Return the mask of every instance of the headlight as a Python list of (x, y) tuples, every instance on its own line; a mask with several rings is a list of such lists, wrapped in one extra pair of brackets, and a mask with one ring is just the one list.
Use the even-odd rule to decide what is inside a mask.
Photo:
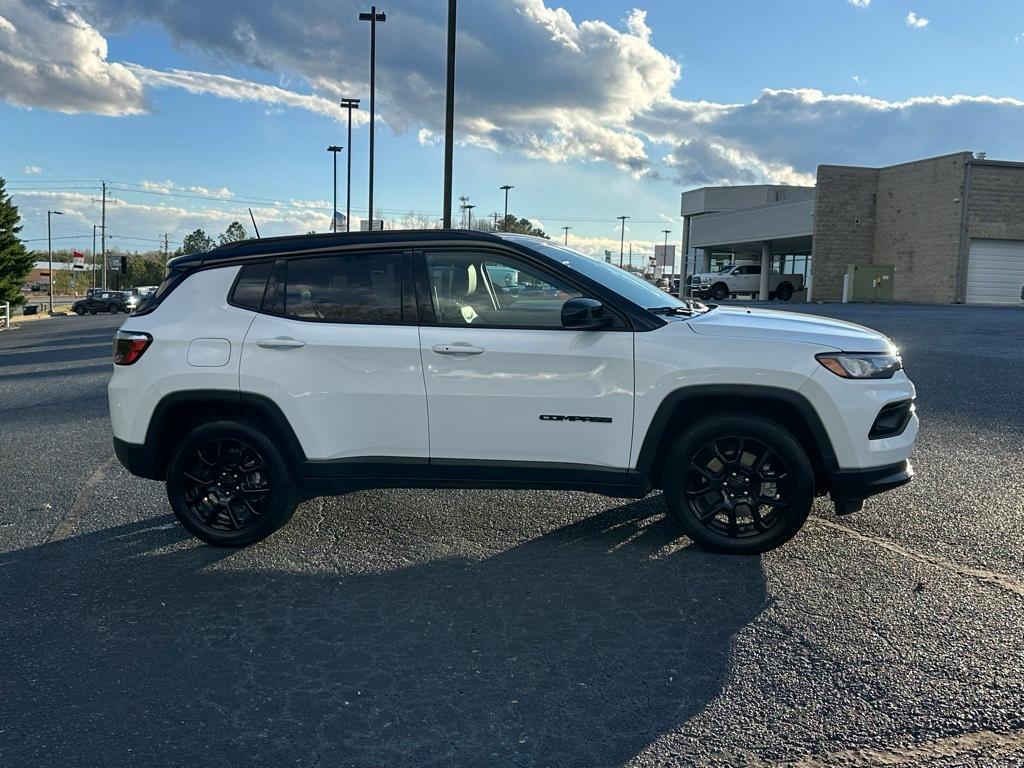
[(903, 368), (901, 358), (898, 353), (889, 354), (869, 353), (820, 353), (815, 358), (825, 367), (833, 373), (843, 378), (864, 379), (873, 379), (892, 378), (895, 373)]

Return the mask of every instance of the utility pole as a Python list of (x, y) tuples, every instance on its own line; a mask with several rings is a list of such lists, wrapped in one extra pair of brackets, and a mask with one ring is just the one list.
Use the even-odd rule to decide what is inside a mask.
[(351, 212), (350, 214), (351, 192), (351, 168), (352, 146), (351, 130), (352, 112), (353, 109), (359, 109), (359, 99), (344, 98), (340, 103), (341, 107), (347, 109), (348, 116), (347, 123), (347, 144), (348, 148), (347, 157), (346, 190), (346, 232), (350, 232)]
[(337, 232), (336, 224), (337, 206), (337, 153), (344, 148), (337, 145), (331, 145), (327, 147), (327, 151), (333, 154), (333, 204), (331, 222), (332, 232)]
[(508, 197), (510, 189), (515, 188), (511, 185), (504, 185), (499, 188), (505, 191), (505, 202), (504, 213), (505, 217), (503, 220), (503, 230), (507, 232), (508, 230)]
[(164, 243), (165, 265), (169, 259), (169, 233), (164, 233)]
[(564, 243), (567, 247), (568, 237), (568, 233), (571, 228), (571, 226), (563, 226), (562, 228), (565, 234), (564, 235)]
[(106, 184), (104, 180), (102, 183), (102, 197), (101, 220), (101, 253), (102, 263), (103, 289), (106, 290), (108, 285), (107, 262), (105, 246), (106, 234), (105, 218), (106, 202)]
[(465, 209), (467, 213), (467, 229), (472, 229), (472, 210), (477, 206), (473, 204), (466, 204)]
[(48, 254), (49, 266), (48, 270), (49, 274), (48, 292), (49, 298), (49, 312), (52, 316), (53, 310), (53, 290), (54, 280), (52, 256), (51, 214), (64, 215), (62, 211), (53, 211), (47, 210)]
[(370, 22), (371, 31), (370, 52), (370, 100), (369, 147), (369, 175), (368, 198), (368, 214), (370, 221), (370, 228), (372, 231), (373, 213), (374, 156), (375, 118), (375, 46), (376, 26), (377, 22), (386, 22), (386, 14), (378, 13), (374, 4), (368, 13), (363, 11), (359, 15), (359, 19)]
[(495, 211), (493, 214), (493, 222), (494, 230), (498, 232), (498, 218), (499, 214)]
[(625, 223), (629, 216), (620, 216), (616, 217), (621, 221), (622, 232), (621, 230), (620, 245), (620, 268), (624, 267), (623, 266), (624, 244), (624, 235)]
[(443, 212), (442, 224), (444, 228), (451, 228), (452, 187), (455, 78), (456, 46), (456, 30), (457, 0), (448, 0), (447, 55), (446, 79), (445, 126)]
[(96, 283), (96, 233), (97, 225), (93, 224), (92, 229), (92, 287), (94, 292), (97, 286)]

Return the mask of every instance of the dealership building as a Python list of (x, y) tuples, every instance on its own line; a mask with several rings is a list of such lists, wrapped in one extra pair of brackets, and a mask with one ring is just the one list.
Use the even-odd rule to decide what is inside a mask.
[(684, 274), (715, 270), (728, 263), (745, 262), (771, 266), (771, 271), (804, 274), (807, 289), (796, 297), (817, 301), (849, 300), (1020, 305), (1024, 277), (1024, 163), (989, 160), (984, 155), (965, 152), (881, 168), (819, 165), (815, 187), (761, 185), (700, 188), (682, 193)]

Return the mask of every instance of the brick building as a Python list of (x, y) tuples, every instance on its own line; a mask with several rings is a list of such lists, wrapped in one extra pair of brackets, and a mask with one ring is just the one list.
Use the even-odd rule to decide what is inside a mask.
[(704, 188), (683, 193), (685, 272), (704, 271), (732, 261), (763, 261), (777, 271), (804, 273), (809, 288), (807, 300), (841, 300), (845, 277), (860, 269), (891, 283), (881, 298), (897, 301), (931, 303), (1019, 304), (1024, 280), (1024, 163), (988, 160), (983, 156), (965, 152), (882, 168), (820, 165), (814, 187), (764, 185)]

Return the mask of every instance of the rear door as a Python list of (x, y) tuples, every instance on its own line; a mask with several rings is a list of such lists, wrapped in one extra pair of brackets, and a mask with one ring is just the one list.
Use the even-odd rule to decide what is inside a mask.
[(414, 304), (403, 300), (404, 292), (412, 296), (410, 255), (397, 250), (381, 252), (344, 252), (283, 260), (276, 264), (260, 311), (245, 337), (240, 370), (240, 390), (268, 396), (279, 406), (293, 428), (309, 460), (396, 458), (428, 459), (426, 403)]
[(417, 291), (421, 304), (421, 345), (428, 404), (432, 463), (497, 462), (528, 465), (547, 464), (623, 469), (628, 468), (633, 420), (633, 335), (623, 319), (612, 330), (586, 331), (562, 328), (561, 309), (566, 300), (583, 294), (559, 276), (507, 252), (472, 249), (429, 250), (417, 256)]

